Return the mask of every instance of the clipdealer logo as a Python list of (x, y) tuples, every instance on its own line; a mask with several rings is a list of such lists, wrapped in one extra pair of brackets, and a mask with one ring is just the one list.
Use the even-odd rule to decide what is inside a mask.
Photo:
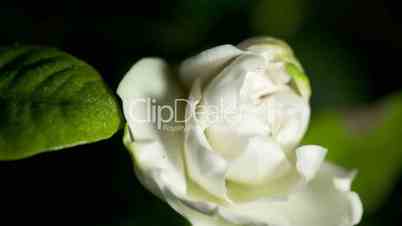
[[(252, 106), (242, 103), (237, 103), (231, 107), (225, 104), (223, 99), (220, 100), (218, 105), (210, 105), (189, 99), (179, 98), (174, 100), (174, 102), (165, 103), (153, 98), (137, 98), (129, 104), (129, 119), (136, 124), (152, 124), (157, 130), (173, 131), (178, 131), (184, 128), (185, 123), (191, 119), (202, 120), (202, 124), (207, 127), (222, 122), (232, 125), (234, 125), (250, 117), (255, 117), (265, 119), (267, 126), (271, 126), (269, 122), (273, 121), (277, 118), (288, 118), (301, 116), (301, 109), (296, 105), (284, 105), (278, 102), (272, 102), (268, 104), (263, 103), (257, 107)], [(187, 107), (187, 115), (185, 113)]]

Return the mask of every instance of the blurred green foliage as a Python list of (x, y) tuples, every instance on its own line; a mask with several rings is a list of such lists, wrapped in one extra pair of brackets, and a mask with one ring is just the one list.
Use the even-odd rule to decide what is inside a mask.
[(260, 33), (271, 34), (275, 34), (276, 37), (290, 37), (300, 30), (308, 18), (311, 10), (311, 0), (283, 0), (279, 1), (273, 0), (266, 0), (264, 1), (259, 1), (256, 5), (251, 18), (251, 27)]
[(402, 93), (398, 93), (390, 96), (370, 105), (359, 108), (354, 107), (341, 109), (337, 108), (329, 109), (323, 112), (313, 114), (311, 124), (303, 143), (322, 145), (329, 149), (327, 159), (350, 169), (355, 169), (359, 171), (353, 185), (354, 189), (361, 195), (366, 211), (373, 212), (384, 203), (390, 192), (395, 189), (395, 185), (401, 176), (402, 164)]

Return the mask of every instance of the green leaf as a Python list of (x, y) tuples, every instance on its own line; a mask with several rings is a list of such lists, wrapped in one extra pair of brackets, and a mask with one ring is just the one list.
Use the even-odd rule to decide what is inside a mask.
[(343, 110), (335, 109), (313, 115), (311, 125), (303, 143), (318, 144), (329, 149), (327, 159), (350, 169), (358, 169), (358, 174), (353, 185), (355, 189), (362, 198), (366, 210), (371, 212), (380, 207), (394, 187), (402, 172), (402, 141), (401, 137), (402, 131), (402, 94), (390, 96), (379, 102), (371, 105), (356, 109), (345, 109)]
[(120, 127), (121, 115), (117, 101), (109, 90), (96, 70), (84, 62), (68, 54), (52, 48), (44, 48), (29, 46), (17, 46), (13, 47), (0, 49), (0, 160), (13, 160), (28, 157), (43, 152), (56, 150), (81, 144), (93, 142), (111, 137)]

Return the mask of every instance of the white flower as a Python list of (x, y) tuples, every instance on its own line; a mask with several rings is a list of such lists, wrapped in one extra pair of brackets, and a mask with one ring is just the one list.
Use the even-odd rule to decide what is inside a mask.
[[(178, 76), (172, 75), (168, 66), (162, 59), (146, 58), (136, 63), (121, 82), (117, 91), (123, 102), (123, 107), (128, 126), (124, 140), (133, 157), (137, 175), (143, 185), (166, 202), (196, 226), (252, 225), (299, 226), (350, 226), (359, 223), (363, 210), (359, 196), (350, 190), (353, 174), (324, 161), (326, 150), (320, 146), (312, 145), (298, 146), (308, 124), (310, 109), (309, 105), (310, 87), (303, 70), (286, 43), (272, 38), (255, 38), (241, 43), (237, 46), (223, 45), (205, 51), (183, 62), (178, 72), (182, 86), (173, 80)], [(182, 108), (179, 103), (188, 103)]]

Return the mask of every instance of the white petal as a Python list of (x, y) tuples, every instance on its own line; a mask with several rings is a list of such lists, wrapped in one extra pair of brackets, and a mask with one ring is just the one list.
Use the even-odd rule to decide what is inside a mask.
[(288, 45), (284, 42), (278, 39), (270, 38), (252, 38), (244, 41), (238, 44), (239, 48), (244, 50), (253, 52), (263, 56), (267, 59), (266, 60), (271, 62), (283, 60), (282, 57), (283, 56), (289, 55), (293, 54), (292, 51)]
[(288, 45), (283, 41), (279, 39), (268, 37), (253, 37), (255, 38), (250, 38), (243, 41), (237, 45), (240, 49), (245, 50), (255, 50), (262, 49), (260, 50), (270, 51), (269, 47), (276, 47), (284, 50), (281, 51), (285, 51), (290, 52), (292, 51)]
[(133, 142), (130, 137), (129, 133), (127, 129), (124, 141), (133, 156), (133, 160), (135, 167), (135, 172), (140, 182), (154, 194), (163, 199), (162, 192), (159, 185), (162, 181), (156, 181), (155, 174), (163, 174), (163, 179), (164, 177), (163, 183), (179, 194), (186, 194), (186, 183), (182, 168), (178, 170), (178, 167), (174, 161), (170, 160), (165, 148), (164, 148), (162, 143), (155, 141), (139, 141)]
[[(237, 158), (243, 153), (247, 146), (249, 138), (248, 136), (244, 136), (236, 130), (222, 123), (217, 124), (209, 126), (205, 131), (205, 135), (207, 136), (209, 144), (210, 144), (214, 151), (218, 153), (227, 160), (232, 160)], [(228, 138), (230, 138), (230, 142), (228, 142)], [(241, 127), (240, 129), (245, 128)]]
[(305, 189), (289, 196), (287, 200), (282, 200), (272, 201), (262, 200), (250, 203), (237, 205), (225, 210), (231, 212), (232, 216), (240, 216), (256, 222), (263, 222), (267, 225), (309, 226), (349, 226), (356, 225), (361, 219), (363, 211), (361, 200), (357, 194), (348, 190), (347, 191), (338, 189), (334, 184), (334, 180), (338, 180), (340, 172), (344, 174), (343, 170), (326, 162), (321, 168), (317, 175)]
[(282, 87), (275, 84), (274, 83), (264, 72), (254, 72), (253, 71), (246, 73), (245, 76), (243, 83), (240, 89), (240, 94), (241, 98), (249, 100), (254, 104), (259, 104), (261, 100), (261, 97), (268, 95), (277, 91), (281, 89)]
[[(236, 59), (208, 84), (203, 93), (203, 100), (202, 104), (205, 110), (205, 114), (214, 115), (216, 117), (207, 118), (207, 128), (206, 132), (213, 148), (218, 151), (227, 158), (231, 159), (241, 153), (247, 144), (247, 136), (258, 135), (266, 135), (266, 127), (264, 124), (264, 119), (258, 118), (257, 114), (249, 114), (244, 111), (248, 110), (252, 113), (255, 106), (250, 106), (250, 102), (248, 98), (242, 98), (242, 90), (247, 90), (253, 88), (248, 86), (243, 89), (242, 87), (247, 83), (247, 78), (252, 74), (257, 78), (256, 72), (264, 73), (264, 68), (266, 65), (264, 59), (260, 56), (249, 54), (244, 54)], [(232, 142), (227, 142), (226, 137), (231, 137)]]
[(301, 65), (295, 57), (291, 48), (287, 44), (287, 43), (281, 40), (269, 37), (258, 37), (256, 38), (251, 38), (244, 41), (236, 45), (241, 49), (245, 51), (249, 51), (264, 56), (265, 59), (270, 62), (287, 62), (291, 63), (295, 65), (303, 72)]
[[(181, 91), (169, 76), (167, 64), (159, 59), (147, 58), (141, 60), (135, 64), (125, 76), (119, 85), (117, 92), (123, 103), (123, 111), (128, 124), (128, 128), (125, 134), (124, 142), (133, 156), (137, 174), (140, 180), (145, 186), (156, 194), (161, 196), (161, 192), (157, 186), (153, 174), (163, 172), (169, 183), (172, 190), (179, 193), (184, 193), (186, 189), (182, 154), (183, 140), (183, 131), (177, 129), (173, 132), (163, 130), (155, 120), (146, 120), (150, 113), (145, 102), (153, 99), (159, 104), (164, 104), (167, 106), (174, 106), (175, 99), (181, 97)], [(181, 124), (171, 120), (165, 124), (180, 128)]]
[(301, 175), (303, 175), (306, 180), (308, 181), (314, 178), (314, 177), (319, 170), (322, 163), (324, 161), (327, 150), (319, 146), (315, 145), (305, 145), (296, 149), (296, 156), (297, 160), (296, 165), (297, 169)]
[[(182, 159), (180, 158), (184, 141), (182, 133), (162, 131), (157, 129), (155, 124), (151, 122), (138, 122), (132, 118), (139, 113), (145, 113), (147, 112), (129, 108), (131, 102), (137, 98), (149, 97), (156, 98), (161, 103), (171, 103), (175, 98), (180, 96), (177, 87), (172, 83), (168, 81), (166, 72), (167, 66), (163, 61), (156, 59), (144, 59), (137, 63), (124, 78), (119, 87), (118, 92), (123, 101), (123, 109), (128, 121), (128, 126), (125, 131), (124, 142), (127, 147), (133, 156), (135, 171), (141, 183), (156, 195), (167, 202), (173, 208), (189, 220), (195, 226), (214, 226), (218, 225), (227, 226), (235, 226), (221, 219), (217, 212), (217, 205), (206, 201), (197, 201), (191, 197), (187, 187), (187, 183), (182, 166)], [(148, 78), (153, 82), (149, 83)]]
[(334, 179), (334, 184), (336, 188), (342, 191), (347, 191), (351, 190), (351, 185), (354, 178), (357, 173), (357, 171), (351, 171), (351, 172), (346, 174), (338, 175), (338, 177)]
[[(247, 81), (247, 76), (254, 75), (258, 82), (258, 79), (263, 79), (265, 75), (264, 74), (267, 64), (263, 57), (253, 54), (243, 54), (232, 62), (220, 73), (214, 78), (211, 81), (205, 89), (204, 94), (206, 104), (214, 105), (218, 106), (222, 100), (227, 107), (232, 108), (237, 107), (238, 104), (241, 104), (239, 98), (240, 92), (243, 87)], [(267, 88), (271, 88), (267, 83)], [(249, 88), (247, 85), (243, 88)], [(270, 81), (267, 77), (265, 80)]]
[(280, 146), (266, 137), (254, 137), (249, 139), (249, 143), (244, 153), (237, 159), (230, 163), (227, 175), (227, 179), (235, 182), (256, 185), (264, 183), (268, 183), (268, 181), (280, 176), (282, 171), (286, 170), (281, 168), (281, 166), (286, 166), (287, 160), (285, 155)]
[(236, 221), (235, 221), (230, 218), (226, 218), (221, 213), (220, 207), (218, 205), (205, 201), (199, 201), (192, 198), (188, 196), (182, 196), (170, 191), (167, 186), (163, 191), (164, 198), (169, 204), (174, 209), (188, 220), (189, 220), (192, 226), (239, 226)]
[(302, 97), (297, 95), (294, 91), (288, 89), (277, 92), (268, 97), (264, 100), (263, 104), (267, 109), (268, 119), (268, 123), (270, 126), (270, 130), (275, 140), (281, 144), (286, 150), (293, 150), (300, 141), (306, 130), (308, 125), (310, 114), (310, 108), (308, 103)]
[(204, 131), (196, 116), (196, 107), (201, 97), (200, 79), (198, 79), (194, 82), (190, 98), (190, 102), (186, 108), (186, 117), (185, 140), (185, 154), (187, 170), (190, 178), (200, 186), (212, 194), (225, 200), (226, 189), (225, 184), (225, 176), (227, 168), (227, 161), (217, 153), (213, 151), (205, 136)]
[(271, 80), (276, 84), (286, 84), (290, 82), (291, 78), (287, 71), (286, 70), (285, 63), (283, 62), (273, 62), (275, 63), (270, 63), (267, 69), (267, 73)]
[(283, 160), (280, 164), (276, 170), (276, 174), (266, 180), (265, 183), (259, 184), (252, 184), (238, 183), (228, 180), (226, 185), (228, 192), (228, 196), (233, 202), (238, 203), (245, 203), (252, 202), (258, 200), (279, 200), (286, 199), (288, 195), (297, 191), (306, 186), (306, 180), (300, 176), (289, 160)]
[[(278, 143), (276, 150), (274, 147), (276, 143), (272, 142), (272, 145), (265, 145), (270, 147), (270, 152), (266, 157), (271, 159), (267, 159), (260, 153), (247, 153), (251, 150), (243, 153), (241, 160), (243, 167), (235, 161), (230, 163), (228, 173), (228, 179), (227, 183), (228, 195), (234, 202), (248, 202), (262, 199), (281, 198), (285, 198), (293, 193), (301, 190), (308, 186), (308, 182), (313, 179), (320, 168), (326, 154), (326, 150), (320, 146), (308, 145), (300, 147), (293, 152), (286, 153)], [(257, 168), (265, 159), (266, 167)], [(231, 164), (235, 164), (237, 170), (232, 173), (234, 166)], [(252, 179), (259, 183), (252, 183)], [(260, 174), (264, 172), (267, 174)]]
[(183, 83), (184, 83), (189, 89), (195, 80), (195, 79), (200, 78), (201, 82), (204, 81), (210, 77), (218, 74), (229, 61), (238, 56), (243, 52), (234, 46), (230, 45), (222, 45), (204, 51), (197, 55), (190, 58), (186, 60), (181, 64), (180, 71), (180, 76)]
[[(210, 138), (212, 139), (225, 137), (226, 131), (231, 131), (239, 135), (232, 139), (237, 140), (242, 135), (262, 135), (266, 134), (266, 127), (263, 122), (264, 119), (255, 118), (256, 115), (251, 115), (247, 114), (246, 110), (253, 110), (257, 106), (251, 106), (250, 100), (248, 95), (251, 90), (258, 88), (258, 94), (261, 88), (268, 88), (270, 91), (270, 86), (256, 87), (250, 84), (253, 78), (247, 79), (252, 76), (258, 81), (260, 76), (263, 80), (264, 75), (265, 61), (261, 56), (249, 54), (244, 54), (236, 59), (208, 84), (203, 93), (203, 105), (208, 109), (215, 109), (217, 116), (213, 123), (209, 123), (209, 127), (207, 132), (211, 134)], [(257, 100), (259, 96), (255, 96)]]

